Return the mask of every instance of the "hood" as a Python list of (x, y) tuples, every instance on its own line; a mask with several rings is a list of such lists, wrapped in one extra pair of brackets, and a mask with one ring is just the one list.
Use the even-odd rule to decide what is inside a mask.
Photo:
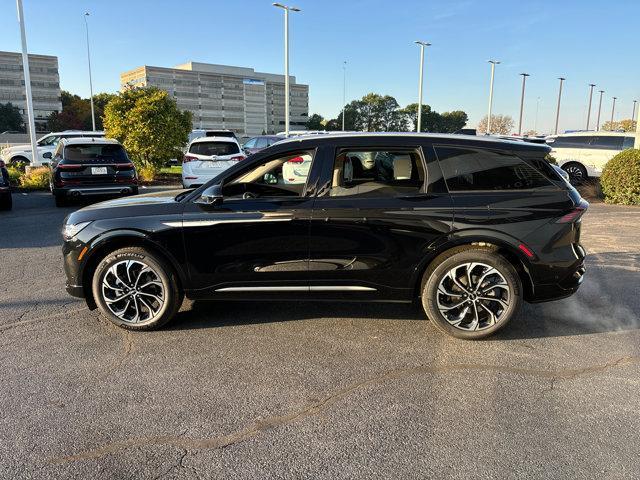
[(128, 197), (119, 198), (98, 203), (85, 207), (69, 215), (67, 223), (77, 224), (82, 222), (99, 220), (112, 218), (131, 217), (153, 215), (169, 215), (181, 212), (185, 206), (181, 203), (176, 201), (175, 197), (186, 190), (167, 190)]

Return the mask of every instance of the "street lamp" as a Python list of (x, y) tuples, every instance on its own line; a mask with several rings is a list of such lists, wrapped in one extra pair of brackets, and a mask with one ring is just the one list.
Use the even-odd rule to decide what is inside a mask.
[(590, 89), (589, 98), (588, 109), (586, 125), (586, 130), (588, 131), (589, 129), (590, 117), (592, 102), (592, 100), (593, 88), (597, 85), (593, 84), (589, 84)]
[(520, 106), (520, 113), (519, 120), (518, 135), (521, 137), (522, 133), (523, 111), (524, 105), (525, 92), (526, 78), (531, 75), (526, 73), (521, 73), (522, 79), (522, 90)]
[(86, 32), (87, 54), (89, 75), (90, 89), (90, 101), (91, 109), (92, 123), (93, 131), (97, 130), (96, 129), (95, 117), (93, 97), (92, 81), (91, 64), (90, 57), (89, 34), (87, 18), (90, 15), (89, 12), (85, 12), (84, 17)]
[(610, 128), (613, 129), (614, 116), (616, 100), (618, 99), (614, 95), (612, 105), (611, 120), (611, 124)]
[(288, 40), (289, 20), (289, 11), (297, 12), (301, 11), (300, 8), (287, 6), (279, 3), (273, 3), (273, 6), (280, 8), (284, 10), (284, 43), (285, 77), (285, 136), (289, 136), (289, 126), (290, 122), (289, 117), (289, 112), (290, 108), (289, 101), (289, 44)]
[(606, 92), (602, 90), (599, 91), (600, 94), (598, 111), (597, 120), (596, 131), (598, 131), (600, 130), (600, 126), (601, 108), (602, 106), (603, 94)]
[(637, 100), (633, 100), (632, 120), (632, 124), (635, 120), (635, 116), (636, 110)]
[(29, 127), (30, 140), (32, 155), (32, 161), (37, 161), (39, 158), (36, 143), (36, 136), (32, 94), (30, 76), (29, 62), (25, 26), (22, 0), (17, 0), (17, 12), (21, 35), (23, 69), (23, 73), (25, 82), (25, 92), (27, 107), (27, 111)]
[(560, 110), (561, 98), (562, 94), (563, 82), (567, 79), (563, 77), (557, 77), (560, 81), (558, 100), (557, 105), (557, 109), (554, 134), (557, 135), (558, 133), (559, 118)]
[(488, 113), (487, 122), (486, 135), (490, 134), (491, 120), (492, 109), (493, 91), (494, 82), (495, 66), (501, 62), (492, 59), (487, 62), (491, 64), (491, 72), (490, 85), (489, 98)]
[(540, 98), (538, 95), (536, 105), (536, 110), (534, 122), (534, 127), (533, 129), (537, 136), (538, 133), (537, 128), (538, 113), (539, 111)]
[(431, 44), (426, 42), (420, 41), (413, 42), (420, 46), (420, 59), (419, 82), (419, 95), (418, 102), (417, 125), (417, 132), (421, 132), (421, 121), (422, 111), (421, 113), (423, 98), (423, 80), (424, 58), (424, 48), (430, 46)]
[(344, 133), (345, 129), (345, 125), (346, 103), (346, 68), (347, 62), (343, 60), (343, 99), (342, 120), (342, 130)]

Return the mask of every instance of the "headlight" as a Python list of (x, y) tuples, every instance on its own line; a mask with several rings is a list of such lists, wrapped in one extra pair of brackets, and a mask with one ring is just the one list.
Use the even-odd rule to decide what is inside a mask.
[(70, 240), (91, 223), (92, 222), (83, 222), (76, 224), (64, 224), (62, 231), (62, 235), (65, 240)]

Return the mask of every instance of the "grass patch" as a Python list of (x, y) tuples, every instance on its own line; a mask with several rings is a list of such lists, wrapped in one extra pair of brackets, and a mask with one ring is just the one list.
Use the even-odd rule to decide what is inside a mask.
[(175, 166), (162, 167), (160, 170), (161, 175), (162, 174), (169, 175), (176, 175), (181, 176), (182, 172), (182, 166), (180, 165)]

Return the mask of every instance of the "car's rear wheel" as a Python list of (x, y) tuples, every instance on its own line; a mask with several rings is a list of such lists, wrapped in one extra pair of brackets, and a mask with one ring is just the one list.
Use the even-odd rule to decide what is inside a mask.
[(5, 195), (0, 195), (0, 210), (11, 210), (12, 208), (12, 198), (11, 194), (7, 194)]
[(486, 248), (465, 247), (444, 254), (434, 260), (425, 274), (422, 284), (422, 304), (427, 315), (439, 329), (452, 336), (464, 339), (480, 339), (493, 334), (506, 325), (518, 311), (522, 302), (522, 285), (517, 272), (510, 262), (494, 251)]
[(582, 165), (576, 162), (571, 162), (564, 164), (561, 168), (566, 171), (569, 176), (569, 180), (572, 185), (580, 185), (585, 182), (588, 178), (588, 174), (586, 168)]
[(171, 320), (182, 304), (183, 295), (179, 288), (176, 274), (166, 261), (142, 248), (132, 247), (120, 249), (111, 253), (101, 260), (94, 273), (92, 285), (93, 296), (102, 313), (113, 323), (120, 327), (132, 330), (151, 330), (159, 328)]
[(69, 201), (67, 197), (63, 194), (54, 194), (55, 203), (56, 207), (65, 207), (69, 205)]

